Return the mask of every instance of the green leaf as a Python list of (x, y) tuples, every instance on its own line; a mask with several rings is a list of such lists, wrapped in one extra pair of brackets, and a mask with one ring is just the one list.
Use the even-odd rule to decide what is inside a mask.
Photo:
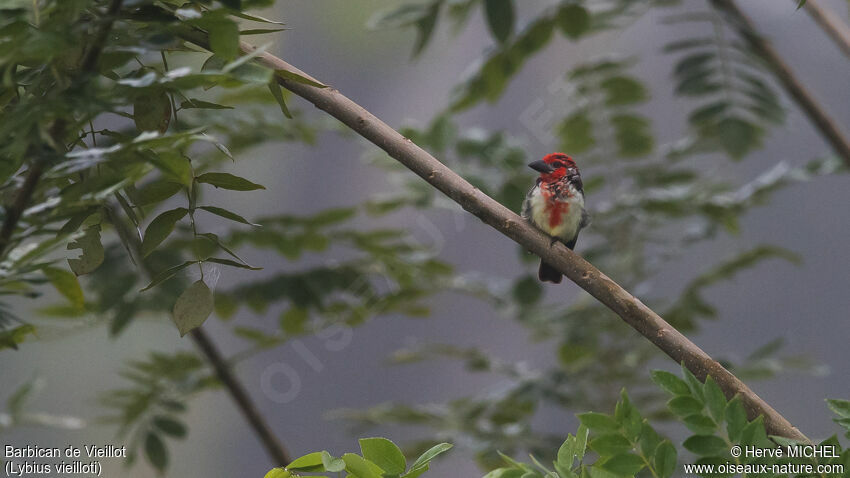
[(276, 337), (265, 332), (254, 328), (237, 326), (233, 330), (234, 335), (252, 341), (256, 347), (263, 348), (268, 348), (280, 344), (280, 340)]
[(224, 251), (232, 257), (237, 260), (243, 264), (247, 265), (248, 264), (237, 255), (229, 248), (225, 246), (217, 235), (213, 233), (202, 233), (197, 236), (206, 239), (213, 244)]
[(734, 443), (739, 442), (744, 428), (747, 424), (747, 418), (746, 411), (742, 403), (740, 396), (735, 396), (728, 404), (726, 408), (725, 415), (727, 433), (730, 440)]
[(745, 120), (739, 118), (732, 117), (721, 120), (714, 128), (714, 131), (721, 146), (732, 158), (738, 160), (744, 157), (748, 153), (761, 145), (761, 139), (763, 132), (762, 128)]
[(644, 101), (649, 97), (646, 89), (642, 83), (630, 76), (620, 76), (614, 76), (605, 78), (599, 85), (606, 95), (605, 104), (609, 106), (618, 106), (634, 104)]
[(687, 383), (693, 397), (701, 403), (704, 399), (703, 390), (703, 384), (687, 367), (683, 361), (681, 367), (682, 371), (682, 375)]
[(213, 258), (215, 257), (205, 259), (205, 262), (210, 262), (228, 266), (233, 267), (251, 270), (257, 271), (264, 269), (261, 267), (254, 267), (244, 263), (222, 258)]
[(430, 470), (429, 464), (426, 464), (418, 468), (412, 468), (406, 473), (400, 476), (400, 478), (416, 478)]
[(832, 399), (827, 399), (827, 404), (830, 410), (831, 410), (837, 415), (842, 418), (850, 418), (850, 401), (846, 400)]
[(233, 107), (214, 103), (193, 98), (191, 98), (181, 102), (180, 107), (182, 109), (233, 109)]
[(624, 453), (609, 458), (603, 461), (600, 468), (618, 475), (631, 476), (636, 475), (645, 465), (644, 460), (640, 457), (631, 453)]
[(589, 429), (584, 425), (580, 425), (576, 433), (575, 438), (575, 443), (573, 449), (575, 457), (580, 461), (584, 458), (586, 451), (589, 434)]
[(75, 274), (66, 270), (53, 267), (45, 267), (43, 271), (46, 277), (56, 289), (60, 293), (67, 298), (74, 308), (79, 309), (84, 309), (84, 295), (77, 278)]
[(690, 396), (677, 396), (668, 401), (667, 404), (668, 408), (676, 415), (680, 417), (686, 417), (695, 414), (701, 413), (704, 405), (697, 400)]
[(741, 435), (740, 444), (742, 446), (748, 445), (757, 446), (761, 446), (767, 443), (769, 443), (765, 429), (764, 422), (764, 417), (761, 415), (754, 420), (746, 425)]
[(144, 206), (153, 204), (157, 204), (171, 197), (181, 190), (183, 186), (175, 182), (162, 180), (152, 182), (137, 190), (134, 195), (134, 202), (136, 206)]
[(172, 232), (177, 222), (183, 218), (188, 213), (188, 209), (180, 207), (162, 213), (151, 222), (146, 229), (141, 247), (141, 254), (145, 257), (155, 250), (157, 246), (163, 242)]
[(0, 331), (0, 350), (8, 348), (17, 349), (19, 344), (23, 342), (27, 335), (35, 334), (36, 330), (36, 327), (30, 324), (25, 324), (6, 330)]
[(155, 468), (160, 471), (164, 471), (168, 464), (169, 459), (167, 450), (161, 438), (156, 434), (152, 432), (148, 432), (145, 439), (144, 448), (146, 458), (151, 464)]
[(228, 173), (222, 173), (204, 173), (196, 178), (196, 182), (210, 184), (218, 188), (240, 191), (249, 191), (261, 189), (265, 189), (265, 187), (238, 176)]
[(287, 30), (284, 28), (261, 28), (259, 29), (249, 29), (241, 30), (240, 33), (241, 36), (256, 35), (274, 33)]
[(274, 468), (267, 473), (263, 478), (292, 478), (292, 473), (282, 468)]
[(652, 457), (653, 468), (654, 468), (659, 478), (670, 478), (673, 474), (676, 468), (677, 458), (677, 450), (669, 440), (665, 440), (658, 445)]
[(595, 412), (588, 412), (577, 415), (582, 425), (595, 432), (600, 433), (611, 431), (616, 431), (620, 426), (612, 416)]
[(221, 16), (202, 18), (201, 25), (209, 32), (210, 40), (210, 48), (216, 55), (228, 60), (234, 59), (239, 53), (239, 33), (238, 26), (234, 21)]
[(524, 470), (515, 468), (498, 468), (486, 474), (483, 478), (522, 478), (526, 473)]
[(543, 294), (543, 289), (539, 281), (535, 278), (529, 275), (522, 278), (515, 283), (512, 292), (514, 298), (520, 305), (530, 305), (539, 301)]
[(621, 400), (617, 403), (615, 411), (615, 418), (622, 428), (623, 434), (630, 442), (637, 442), (641, 434), (643, 427), (643, 419), (636, 407), (632, 405), (624, 388), (621, 392)]
[(599, 436), (590, 441), (589, 447), (596, 452), (602, 457), (606, 457), (625, 453), (633, 448), (632, 443), (622, 435), (618, 433), (607, 433)]
[(515, 14), (512, 0), (484, 0), (484, 6), (487, 23), (493, 37), (501, 43), (505, 43), (512, 34), (515, 20)]
[(158, 91), (147, 94), (144, 94), (137, 97), (133, 104), (133, 117), (136, 127), (140, 132), (149, 131), (156, 131), (163, 133), (167, 130), (170, 123), (172, 112), (170, 99), (168, 95), (165, 91)]
[(238, 11), (242, 9), (242, 0), (220, 0), (222, 4), (229, 8), (233, 9)]
[(562, 121), (558, 127), (558, 135), (561, 140), (561, 147), (563, 151), (568, 151), (572, 154), (578, 154), (589, 150), (597, 144), (593, 134), (593, 125), (589, 117), (585, 111), (581, 111), (567, 117)]
[(561, 7), (558, 12), (557, 17), (558, 25), (563, 34), (570, 39), (577, 39), (590, 29), (591, 23), (591, 17), (588, 11), (582, 6), (576, 3), (570, 3)]
[(67, 249), (70, 250), (80, 249), (82, 252), (78, 258), (68, 260), (69, 267), (78, 276), (88, 274), (98, 268), (104, 261), (105, 254), (100, 235), (100, 225), (93, 225), (86, 228), (84, 235), (75, 241), (68, 244)]
[(560, 361), (565, 367), (577, 369), (586, 366), (592, 359), (596, 351), (595, 349), (580, 343), (569, 343), (563, 343), (558, 349), (558, 357)]
[(139, 291), (141, 292), (146, 291), (167, 280), (171, 278), (181, 270), (193, 264), (197, 264), (197, 261), (187, 261), (183, 263), (164, 270), (158, 273), (154, 276), (149, 284)]
[(684, 423), (690, 431), (696, 434), (713, 434), (717, 429), (717, 424), (710, 418), (704, 415), (698, 414), (690, 415), (684, 418)]
[(327, 88), (327, 86), (314, 80), (298, 74), (291, 71), (285, 70), (275, 70), (275, 74), (281, 78), (298, 83), (304, 84), (318, 88)]
[(428, 7), (427, 14), (414, 23), (417, 31), (417, 35), (412, 54), (413, 57), (419, 56), (427, 45), (435, 30), (442, 2), (435, 2)]
[(293, 117), (286, 104), (283, 95), (280, 85), (274, 80), (268, 84), (268, 88), (279, 105), (281, 110), (283, 114), (286, 118), (292, 119)]
[(640, 437), (638, 441), (638, 449), (643, 456), (651, 456), (655, 451), (658, 445), (661, 443), (662, 439), (650, 424), (647, 420), (643, 421)]
[(297, 471), (310, 472), (325, 471), (321, 452), (313, 452), (293, 460), (287, 467), (287, 469)]
[(687, 384), (676, 376), (676, 375), (666, 371), (660, 370), (652, 370), (651, 375), (652, 381), (669, 393), (675, 396), (680, 395), (689, 395), (690, 393)]
[(350, 453), (346, 453), (342, 458), (346, 465), (346, 471), (358, 478), (382, 478), (384, 471), (375, 464), (358, 455)]
[(198, 208), (227, 219), (244, 224), (253, 226), (258, 227), (262, 227), (258, 224), (252, 223), (247, 220), (243, 217), (237, 214), (225, 209), (213, 206), (198, 206)]
[(574, 462), (574, 458), (576, 454), (576, 438), (570, 434), (558, 449), (557, 456), (556, 465), (568, 470), (572, 468)]
[(178, 438), (184, 438), (187, 434), (187, 430), (184, 424), (170, 417), (159, 416), (154, 418), (152, 422), (155, 427), (167, 435)]
[(362, 456), (381, 468), (387, 473), (394, 474), (403, 474), (407, 467), (406, 461), (404, 455), (398, 447), (391, 441), (385, 438), (377, 437), (360, 439), (359, 442)]
[(213, 311), (214, 305), (214, 301), (212, 292), (203, 280), (198, 280), (189, 286), (180, 296), (175, 304), (173, 311), (173, 319), (180, 333), (181, 337), (184, 336), (192, 330), (201, 326)]
[(284, 23), (279, 21), (272, 20), (258, 15), (253, 14), (249, 14), (245, 12), (235, 12), (231, 14), (233, 15), (245, 19), (256, 22), (273, 24), (280, 25), (284, 25)]
[(614, 129), (615, 138), (619, 147), (620, 154), (625, 157), (637, 157), (646, 155), (652, 152), (654, 145), (654, 140), (649, 121), (645, 118), (641, 116), (630, 114), (618, 114), (611, 117), (611, 123)]
[(294, 306), (283, 312), (280, 318), (280, 324), (282, 329), (288, 334), (296, 335), (304, 333), (306, 331), (305, 326), (309, 320), (309, 310), (299, 307)]
[(321, 452), (322, 463), (324, 467), (324, 471), (335, 473), (344, 471), (346, 465), (344, 461), (340, 458), (336, 458), (331, 455), (326, 451)]
[(176, 182), (184, 186), (190, 186), (192, 177), (191, 174), (191, 168), (188, 159), (177, 152), (169, 151), (162, 151), (149, 160), (168, 177), (172, 179)]
[(724, 440), (716, 436), (710, 435), (695, 435), (690, 437), (683, 442), (683, 447), (689, 451), (700, 456), (722, 456), (726, 453), (728, 453), (728, 448)]
[(705, 404), (709, 411), (712, 418), (717, 422), (722, 422), (725, 417), (726, 398), (721, 389), (711, 376), (707, 376), (704, 387)]
[(414, 24), (428, 14), (428, 5), (420, 3), (402, 3), (400, 4), (394, 4), (388, 8), (380, 10), (370, 17), (367, 24), (370, 29), (384, 29), (406, 27)]
[(411, 469), (415, 469), (420, 468), (426, 465), (436, 457), (452, 448), (454, 446), (451, 444), (443, 442), (433, 446), (419, 456), (415, 461), (411, 467)]
[(748, 361), (753, 361), (765, 359), (772, 357), (784, 346), (785, 342), (783, 338), (779, 336), (779, 338), (774, 339), (749, 354), (747, 358)]

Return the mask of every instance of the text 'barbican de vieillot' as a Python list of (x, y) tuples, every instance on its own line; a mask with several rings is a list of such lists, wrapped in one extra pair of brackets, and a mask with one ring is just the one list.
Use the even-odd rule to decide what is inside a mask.
[[(80, 456), (79, 448), (72, 446), (67, 447), (64, 451), (58, 447), (44, 447), (28, 445), (24, 447), (17, 447), (10, 445), (6, 445), (4, 451), (4, 458), (56, 458)], [(83, 447), (85, 454), (89, 458), (127, 458), (127, 453), (126, 446), (102, 445), (104, 446), (88, 445)]]

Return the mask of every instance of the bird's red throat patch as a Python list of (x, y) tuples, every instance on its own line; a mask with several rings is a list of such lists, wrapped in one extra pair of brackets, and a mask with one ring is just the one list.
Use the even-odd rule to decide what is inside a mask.
[(545, 204), (545, 208), (544, 210), (548, 217), (549, 227), (553, 229), (559, 225), (560, 225), (563, 219), (568, 213), (571, 205), (565, 201), (560, 201), (555, 197), (555, 193), (550, 190), (547, 183), (543, 183), (541, 189)]

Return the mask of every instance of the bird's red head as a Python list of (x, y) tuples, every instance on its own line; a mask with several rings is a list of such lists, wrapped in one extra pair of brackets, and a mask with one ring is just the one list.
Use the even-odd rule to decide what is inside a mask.
[(545, 155), (543, 159), (530, 163), (528, 166), (537, 171), (540, 172), (540, 176), (543, 181), (548, 182), (555, 181), (565, 176), (570, 168), (577, 169), (575, 161), (569, 156), (563, 153), (553, 153)]

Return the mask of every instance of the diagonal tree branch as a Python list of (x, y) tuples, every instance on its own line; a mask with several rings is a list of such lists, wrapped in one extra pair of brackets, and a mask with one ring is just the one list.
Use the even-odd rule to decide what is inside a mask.
[(191, 332), (191, 338), (214, 368), (217, 375), (224, 385), (262, 444), (269, 456), (273, 459), (275, 466), (287, 466), (292, 460), (287, 450), (276, 436), (268, 422), (262, 415), (250, 397), (247, 391), (231, 370), (229, 365), (221, 353), (203, 329), (199, 328)]
[[(807, 441), (804, 435), (739, 379), (665, 321), (657, 314), (588, 262), (559, 243), (551, 244), (550, 238), (527, 223), (516, 214), (476, 188), (438, 160), (365, 109), (333, 88), (321, 88), (313, 86), (300, 78), (318, 81), (274, 55), (264, 52), (256, 57), (259, 63), (276, 71), (279, 84), (331, 115), (377, 146), (470, 212), (506, 236), (542, 258), (614, 312), (623, 320), (677, 362), (682, 364), (703, 381), (709, 374), (720, 385), (727, 397), (740, 396), (750, 419), (762, 415), (769, 434)], [(203, 31), (194, 30), (181, 32), (183, 39), (208, 49), (208, 37)], [(241, 49), (244, 54), (251, 54), (256, 48), (242, 41)]]
[(845, 137), (836, 123), (825, 111), (806, 87), (795, 75), (779, 54), (767, 40), (759, 34), (753, 22), (737, 5), (734, 0), (710, 0), (711, 4), (717, 9), (727, 13), (729, 22), (752, 48), (765, 60), (772, 70), (776, 78), (796, 102), (840, 158), (850, 167), (850, 141)]
[(850, 27), (833, 11), (820, 5), (816, 0), (808, 0), (805, 5), (804, 8), (815, 21), (828, 35), (845, 55), (850, 59)]

